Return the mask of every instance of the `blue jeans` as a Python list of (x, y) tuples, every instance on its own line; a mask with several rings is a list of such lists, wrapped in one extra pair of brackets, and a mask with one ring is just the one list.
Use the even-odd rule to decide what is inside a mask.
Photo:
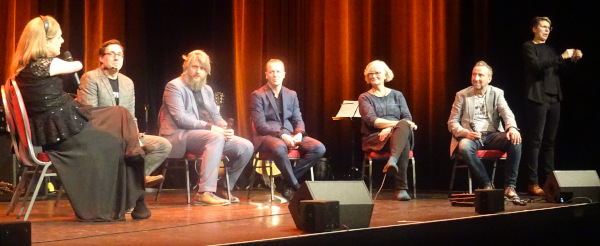
[(484, 187), (491, 184), (490, 178), (488, 177), (487, 172), (480, 158), (476, 154), (476, 150), (499, 150), (507, 153), (504, 184), (505, 188), (509, 187), (516, 187), (516, 183), (521, 155), (521, 143), (514, 145), (506, 138), (506, 132), (493, 132), (485, 133), (482, 134), (483, 147), (479, 141), (473, 141), (466, 138), (461, 139), (458, 146), (458, 153), (460, 153), (465, 161), (474, 177), (475, 184), (480, 187)]

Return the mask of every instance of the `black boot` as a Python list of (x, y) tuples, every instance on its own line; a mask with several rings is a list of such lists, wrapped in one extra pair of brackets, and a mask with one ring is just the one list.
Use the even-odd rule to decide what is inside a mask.
[(138, 200), (134, 209), (131, 213), (131, 217), (134, 219), (146, 219), (150, 217), (151, 216), (151, 212), (150, 211), (146, 205), (145, 200), (145, 195), (142, 195)]

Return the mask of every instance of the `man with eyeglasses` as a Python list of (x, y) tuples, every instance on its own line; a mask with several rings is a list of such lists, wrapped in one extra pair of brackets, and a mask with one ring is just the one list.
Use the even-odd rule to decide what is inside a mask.
[[(86, 72), (81, 79), (81, 90), (78, 90), (78, 100), (83, 104), (95, 107), (114, 106), (119, 105), (128, 108), (137, 124), (137, 119), (135, 116), (135, 94), (133, 81), (128, 77), (119, 72), (123, 65), (124, 57), (124, 49), (120, 42), (114, 39), (105, 42), (100, 46), (99, 53), (99, 59), (101, 64), (99, 68)], [(153, 187), (160, 183), (164, 178), (162, 175), (150, 176), (153, 171), (158, 168), (167, 157), (171, 150), (171, 144), (167, 139), (157, 136), (140, 133), (140, 140), (145, 153), (145, 163), (146, 187)]]
[(538, 178), (538, 159), (541, 164), (541, 177), (547, 177), (554, 169), (554, 151), (555, 139), (559, 123), (560, 113), (560, 103), (562, 96), (560, 85), (559, 72), (566, 65), (576, 63), (583, 55), (580, 49), (568, 48), (559, 56), (552, 47), (545, 43), (552, 29), (551, 22), (548, 17), (534, 17), (531, 22), (531, 29), (534, 35), (533, 40), (525, 42), (522, 47), (523, 60), (525, 71), (526, 99), (524, 115), (526, 119), (523, 142), (523, 160), (528, 167), (528, 187), (526, 192), (530, 195), (544, 195), (544, 191), (540, 188)]

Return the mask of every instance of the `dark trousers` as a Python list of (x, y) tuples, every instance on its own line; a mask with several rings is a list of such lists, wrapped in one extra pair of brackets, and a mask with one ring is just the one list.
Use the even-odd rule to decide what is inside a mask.
[(524, 148), (524, 154), (523, 159), (528, 168), (529, 184), (539, 184), (538, 177), (538, 172), (541, 163), (541, 176), (545, 178), (549, 174), (554, 170), (554, 149), (556, 136), (559, 124), (560, 114), (560, 103), (557, 96), (545, 94), (544, 101), (542, 104), (528, 101), (526, 105), (526, 127), (523, 140)]
[(489, 177), (485, 168), (480, 158), (476, 156), (476, 151), (481, 149), (490, 150), (499, 150), (504, 151), (507, 153), (504, 184), (505, 188), (511, 186), (516, 188), (516, 183), (521, 155), (521, 143), (514, 145), (506, 137), (506, 132), (495, 132), (491, 133), (483, 133), (482, 137), (483, 147), (479, 141), (475, 141), (464, 138), (460, 140), (457, 151), (461, 154), (473, 175), (477, 186), (482, 187), (491, 184)]
[(398, 169), (397, 175), (394, 177), (394, 190), (408, 189), (407, 180), (407, 168), (409, 159), (409, 155), (411, 148), (411, 142), (412, 134), (409, 123), (405, 121), (400, 121), (394, 128), (392, 131), (389, 143), (390, 153), (391, 151), (391, 157), (395, 157), (398, 161), (397, 163)]
[(303, 137), (302, 141), (298, 147), (301, 157), (294, 167), (291, 166), (291, 162), (288, 157), (288, 147), (282, 139), (266, 135), (258, 151), (270, 153), (273, 157), (275, 164), (280, 171), (282, 176), (286, 181), (288, 185), (292, 186), (299, 183), (297, 179), (301, 177), (322, 158), (326, 150), (324, 145), (318, 140), (308, 137)]

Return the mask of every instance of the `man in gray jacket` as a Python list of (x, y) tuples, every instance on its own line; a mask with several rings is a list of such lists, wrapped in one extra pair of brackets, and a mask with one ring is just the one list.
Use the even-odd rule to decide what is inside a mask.
[(169, 157), (174, 158), (180, 158), (189, 153), (202, 157), (199, 186), (195, 201), (202, 205), (227, 205), (233, 202), (239, 202), (239, 198), (232, 196), (228, 200), (222, 199), (227, 196), (226, 184), (222, 182), (218, 183), (218, 171), (223, 154), (228, 158), (227, 169), (229, 176), (229, 187), (233, 187), (248, 162), (252, 156), (254, 148), (251, 142), (243, 138), (235, 136), (233, 131), (223, 119), (218, 110), (215, 102), (212, 88), (206, 84), (206, 80), (211, 71), (210, 58), (206, 53), (200, 50), (195, 50), (183, 57), (183, 74), (167, 83), (164, 93), (161, 120), (160, 135), (168, 139), (171, 143), (173, 148)]
[[(505, 99), (503, 90), (489, 85), (492, 79), (493, 72), (491, 67), (483, 61), (479, 61), (474, 66), (471, 79), (472, 86), (459, 91), (456, 95), (448, 122), (448, 128), (452, 135), (452, 139), (450, 151), (451, 155), (456, 151), (461, 155), (473, 174), (476, 183), (479, 187), (490, 190), (493, 186), (481, 161), (477, 156), (475, 151), (483, 149), (503, 151), (507, 153), (505, 172), (505, 195), (512, 200), (520, 200), (515, 190), (521, 153), (521, 136), (516, 123), (515, 118)], [(505, 132), (501, 120), (506, 124), (507, 133)]]
[[(128, 77), (119, 72), (123, 65), (124, 59), (124, 49), (119, 41), (114, 39), (105, 42), (100, 46), (99, 53), (99, 57), (101, 65), (99, 68), (86, 72), (81, 79), (81, 90), (78, 90), (78, 100), (83, 104), (94, 107), (115, 106), (119, 105), (128, 108), (137, 124), (137, 119), (135, 116), (135, 94), (133, 81)], [(162, 175), (150, 176), (152, 172), (160, 166), (170, 153), (171, 149), (171, 143), (162, 137), (145, 134), (140, 134), (140, 141), (145, 153), (145, 163), (146, 187), (152, 187), (160, 183), (164, 178)]]

